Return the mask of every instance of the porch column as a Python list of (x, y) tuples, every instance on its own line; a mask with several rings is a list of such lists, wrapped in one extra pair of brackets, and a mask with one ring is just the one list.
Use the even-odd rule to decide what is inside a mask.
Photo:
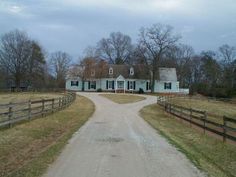
[(117, 90), (117, 80), (115, 80), (115, 94)]
[(124, 81), (124, 94), (125, 92), (125, 79)]

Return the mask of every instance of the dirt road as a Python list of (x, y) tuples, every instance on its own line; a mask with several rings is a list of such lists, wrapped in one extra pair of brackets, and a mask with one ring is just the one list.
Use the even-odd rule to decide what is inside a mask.
[(203, 176), (203, 174), (196, 169), (184, 155), (178, 151), (145, 122), (139, 115), (139, 111), (143, 106), (154, 103), (156, 102), (156, 98), (148, 95), (146, 100), (140, 102), (129, 104), (117, 104), (105, 98), (100, 96), (96, 93), (80, 93), (80, 94), (89, 98), (96, 104), (96, 111), (92, 117), (73, 137), (62, 153), (56, 161), (48, 170), (44, 176), (47, 177), (192, 177)]

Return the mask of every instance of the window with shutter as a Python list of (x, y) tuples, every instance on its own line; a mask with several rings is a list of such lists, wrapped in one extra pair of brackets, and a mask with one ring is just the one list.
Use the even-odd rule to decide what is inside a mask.
[(78, 86), (79, 85), (79, 81), (71, 81), (71, 86)]
[(96, 89), (96, 81), (91, 81), (90, 84), (90, 89)]
[(109, 90), (114, 89), (114, 81), (107, 81), (107, 89), (111, 89)]
[(164, 85), (164, 89), (167, 90), (171, 90), (171, 82), (167, 82), (169, 83), (165, 82)]

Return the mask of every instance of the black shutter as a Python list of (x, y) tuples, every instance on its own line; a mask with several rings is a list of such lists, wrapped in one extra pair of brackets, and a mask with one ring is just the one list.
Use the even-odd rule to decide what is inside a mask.
[(148, 86), (148, 82), (146, 82), (146, 90), (149, 90)]
[(129, 81), (127, 81), (127, 88), (129, 91)]
[(133, 90), (137, 89), (136, 88), (136, 81), (133, 81)]
[(112, 89), (114, 89), (114, 81), (112, 81)]
[(96, 89), (96, 81), (93, 82), (95, 82), (94, 89)]
[(90, 89), (90, 81), (88, 81), (88, 89)]
[(106, 80), (106, 89), (108, 89), (108, 80)]

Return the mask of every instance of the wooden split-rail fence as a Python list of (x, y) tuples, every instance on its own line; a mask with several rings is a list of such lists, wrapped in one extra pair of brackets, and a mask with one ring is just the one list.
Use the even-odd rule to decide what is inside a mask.
[(48, 114), (56, 112), (67, 107), (75, 100), (76, 96), (76, 94), (72, 92), (68, 92), (63, 96), (58, 98), (46, 99), (34, 100), (30, 100), (22, 102), (19, 102), (15, 103), (11, 102), (7, 104), (0, 104), (0, 127), (2, 127), (9, 126), (10, 127), (15, 123), (25, 120), (30, 120), (37, 117), (42, 117)]
[(191, 108), (188, 108), (181, 106), (169, 103), (168, 98), (164, 97), (158, 97), (157, 102), (157, 103), (165, 109), (165, 111), (186, 121), (190, 123), (190, 125), (194, 125), (199, 127), (203, 129), (205, 134), (206, 130), (222, 137), (224, 142), (228, 139), (234, 141), (236, 141), (236, 119), (231, 118), (226, 116), (221, 117), (221, 121), (218, 116), (217, 120), (218, 118), (218, 121), (214, 121), (214, 119), (209, 119), (209, 114), (205, 111), (199, 110)]

